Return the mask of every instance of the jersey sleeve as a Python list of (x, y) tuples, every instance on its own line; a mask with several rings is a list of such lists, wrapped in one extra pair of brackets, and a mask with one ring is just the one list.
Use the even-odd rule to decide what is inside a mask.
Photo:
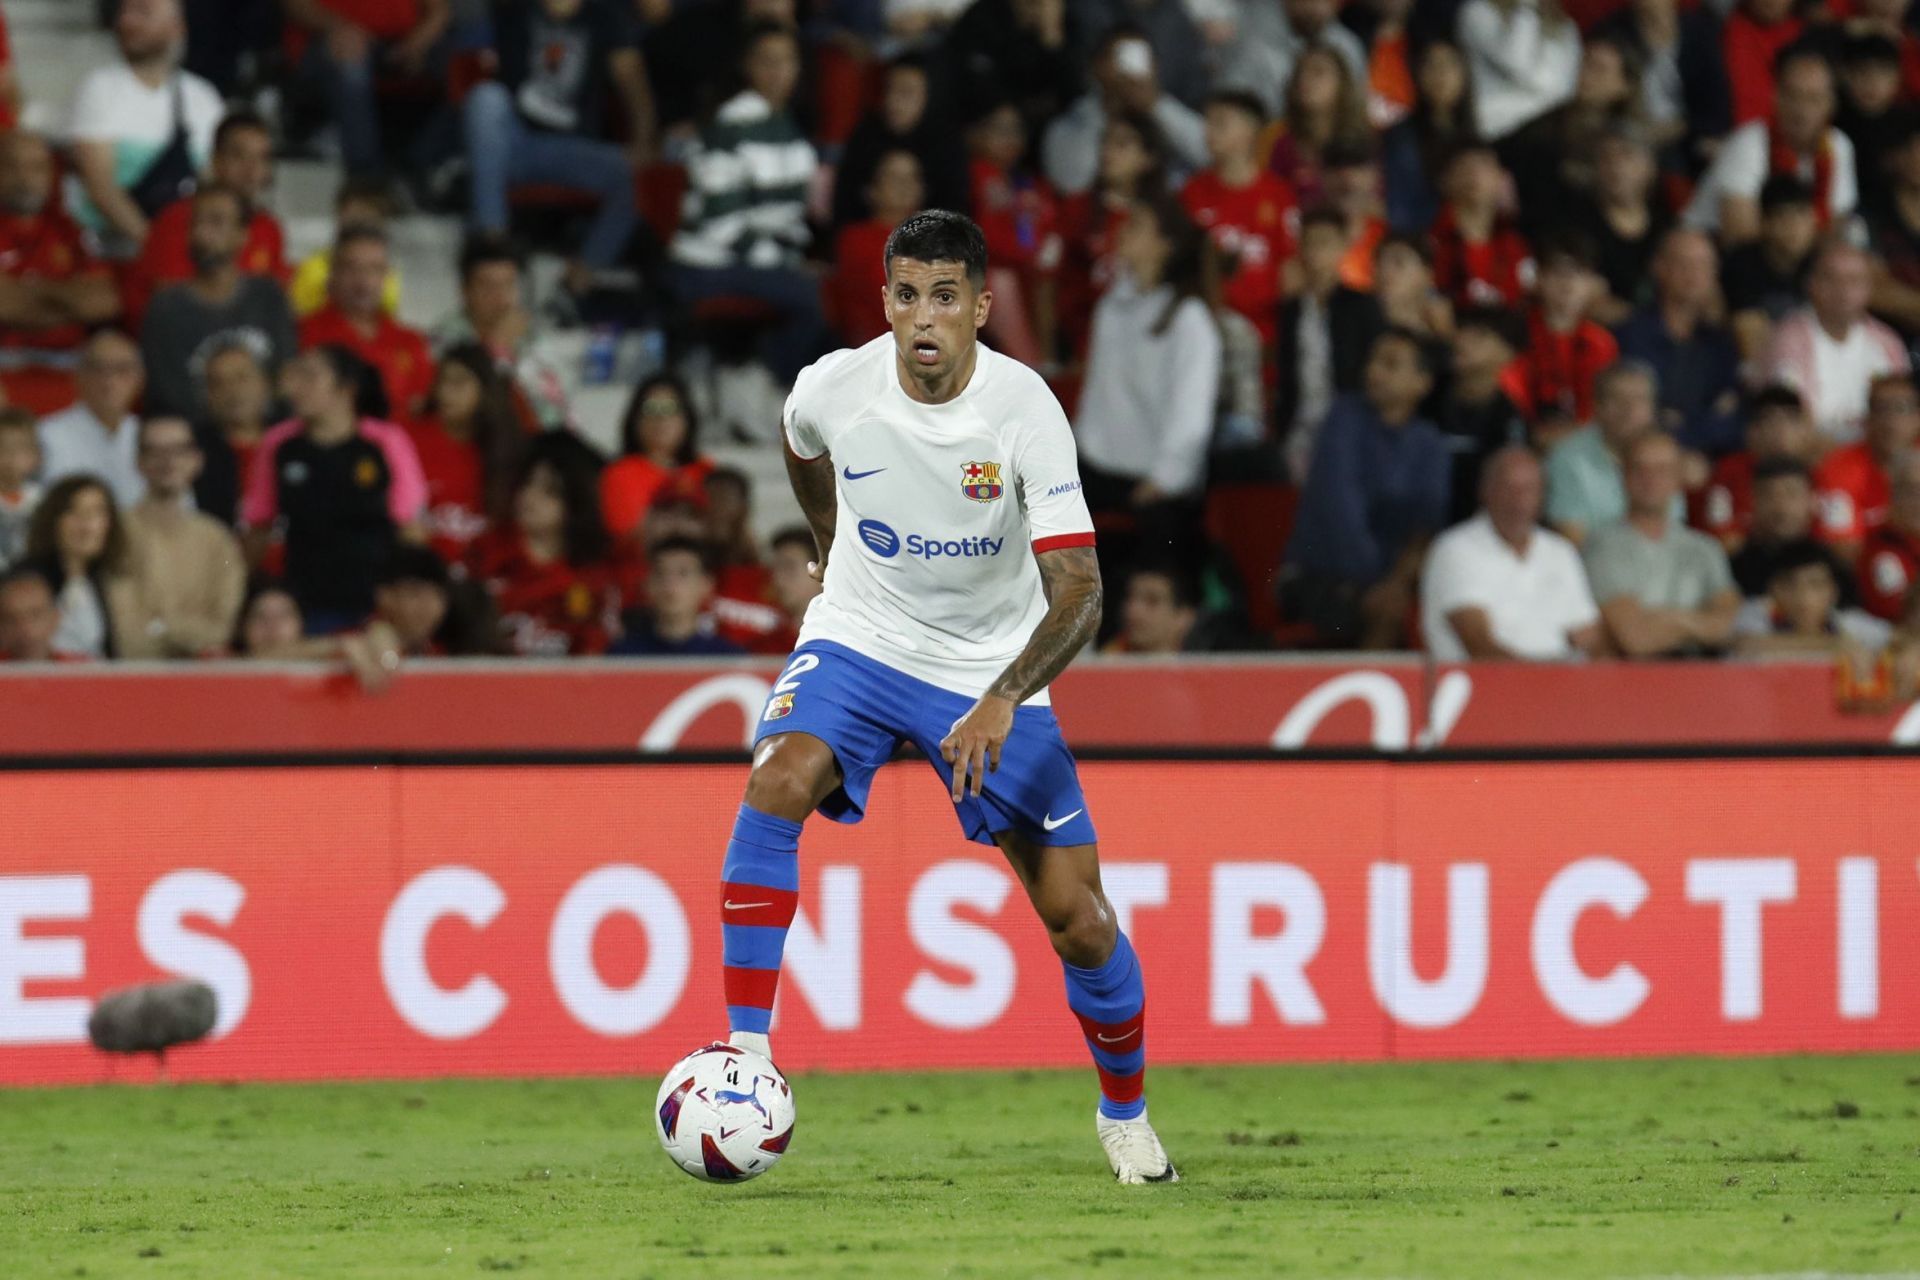
[(1036, 552), (1094, 545), (1096, 541), (1077, 466), (1077, 450), (1071, 429), (1056, 400), (1043, 387), (1036, 398), (1040, 403), (1024, 432), (1014, 459), (1014, 479), (1019, 497), (1027, 516), (1033, 548)]
[(828, 444), (821, 428), (817, 407), (820, 398), (818, 394), (819, 368), (817, 364), (802, 370), (796, 379), (783, 409), (783, 429), (788, 446), (796, 456), (804, 460), (815, 459), (828, 452)]

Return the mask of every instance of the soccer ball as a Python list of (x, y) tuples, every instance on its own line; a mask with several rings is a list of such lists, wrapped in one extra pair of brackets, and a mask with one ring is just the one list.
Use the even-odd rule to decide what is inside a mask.
[(677, 1166), (694, 1177), (713, 1182), (736, 1182), (750, 1179), (770, 1170), (788, 1148), (794, 1128), (795, 1111), (790, 1088), (784, 1076), (765, 1056), (727, 1044), (716, 1043), (693, 1052), (670, 1069), (663, 1080), (656, 1099), (656, 1132), (665, 1151)]

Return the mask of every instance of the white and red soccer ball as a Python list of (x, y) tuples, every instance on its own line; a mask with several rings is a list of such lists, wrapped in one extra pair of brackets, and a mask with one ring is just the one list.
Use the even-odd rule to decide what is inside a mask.
[(688, 1174), (708, 1182), (746, 1181), (769, 1170), (786, 1151), (792, 1137), (795, 1113), (790, 1086), (777, 1068), (764, 1056), (723, 1043), (715, 1043), (692, 1053), (671, 1068), (663, 1080), (656, 1099), (656, 1133), (670, 1159)]

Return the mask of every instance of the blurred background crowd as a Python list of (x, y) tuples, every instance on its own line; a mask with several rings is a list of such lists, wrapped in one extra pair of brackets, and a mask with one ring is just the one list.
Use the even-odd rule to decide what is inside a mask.
[(104, 0), (0, 0), (0, 656), (14, 660), (340, 657), (374, 681), (406, 656), (783, 653), (812, 594), (813, 545), (781, 480), (779, 406), (796, 371), (825, 351), (883, 334), (881, 248), (891, 227), (923, 206), (967, 211), (988, 235), (994, 305), (984, 340), (1045, 374), (1073, 419), (1109, 596), (1103, 650), (1422, 648), (1438, 661), (1898, 651), (1920, 632), (1920, 399), (1909, 356), (1920, 329), (1920, 36), (1905, 0)]

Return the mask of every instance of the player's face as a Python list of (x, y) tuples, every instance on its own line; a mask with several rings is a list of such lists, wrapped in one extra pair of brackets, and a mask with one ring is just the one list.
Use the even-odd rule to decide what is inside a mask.
[(930, 263), (896, 256), (891, 265), (890, 277), (884, 296), (884, 311), (895, 337), (899, 361), (917, 378), (933, 382), (957, 370), (970, 357), (978, 330), (986, 323), (991, 303), (991, 292), (974, 289), (961, 263), (948, 261)]

